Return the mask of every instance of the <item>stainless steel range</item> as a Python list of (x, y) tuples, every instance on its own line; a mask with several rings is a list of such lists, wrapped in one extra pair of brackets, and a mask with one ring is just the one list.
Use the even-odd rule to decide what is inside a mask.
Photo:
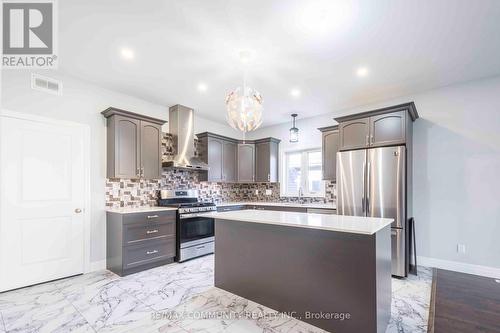
[(177, 219), (177, 256), (176, 260), (180, 262), (213, 253), (214, 251), (214, 219), (202, 215), (201, 213), (216, 211), (216, 207), (214, 203), (198, 202), (198, 191), (194, 190), (161, 190), (159, 194), (158, 205), (178, 208)]

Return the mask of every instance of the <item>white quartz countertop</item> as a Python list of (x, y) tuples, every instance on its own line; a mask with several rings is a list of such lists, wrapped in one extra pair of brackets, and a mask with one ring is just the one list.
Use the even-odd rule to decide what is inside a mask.
[(240, 202), (228, 202), (218, 203), (217, 206), (220, 207), (234, 206), (243, 205), (268, 206), (289, 207), (295, 207), (323, 209), (336, 209), (336, 203), (301, 203), (279, 202), (248, 202), (242, 201)]
[(117, 213), (121, 214), (142, 213), (150, 212), (165, 211), (173, 211), (177, 210), (177, 208), (169, 207), (124, 207), (122, 208), (110, 208), (105, 210), (108, 212)]
[(350, 233), (371, 235), (390, 225), (394, 219), (347, 216), (291, 212), (277, 211), (245, 210), (240, 211), (218, 212), (207, 213), (203, 215), (219, 219), (268, 224), (315, 229)]

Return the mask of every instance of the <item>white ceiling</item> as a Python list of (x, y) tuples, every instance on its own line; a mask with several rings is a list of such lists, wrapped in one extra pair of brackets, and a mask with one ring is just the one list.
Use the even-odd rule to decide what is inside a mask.
[[(192, 107), (202, 116), (221, 122), (225, 121), (224, 97), (227, 92), (242, 83), (243, 69), (238, 57), (239, 49), (251, 49), (255, 53), (249, 69), (248, 84), (260, 91), (264, 98), (264, 126), (287, 121), (294, 111), (304, 118), (464, 81), (500, 74), (500, 0), (431, 0), (299, 1), (285, 0), (281, 1), (257, 0), (247, 1), (195, 0), (160, 1), (154, 0), (65, 0), (59, 2), (59, 67), (61, 71), (90, 82), (167, 106), (179, 103)], [(124, 60), (119, 53), (123, 47), (133, 49), (135, 56), (133, 60)], [(361, 79), (355, 73), (360, 66), (368, 68), (369, 74)], [(296, 99), (289, 94), (292, 88), (300, 89), (302, 95)], [(201, 81), (207, 85), (207, 91), (201, 94), (196, 87)]]

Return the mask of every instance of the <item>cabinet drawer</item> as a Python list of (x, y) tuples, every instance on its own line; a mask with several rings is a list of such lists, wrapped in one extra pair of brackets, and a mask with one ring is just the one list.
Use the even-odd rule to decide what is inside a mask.
[(128, 224), (124, 225), (123, 236), (124, 241), (123, 246), (131, 245), (153, 239), (165, 239), (169, 236), (175, 236), (176, 230), (176, 225), (175, 221), (170, 221), (170, 222), (158, 224), (156, 223), (136, 223)]
[(123, 219), (124, 224), (137, 223), (159, 224), (168, 223), (176, 220), (176, 209), (171, 211), (157, 211), (126, 214)]
[(176, 241), (175, 236), (168, 236), (168, 238), (163, 240), (151, 240), (134, 245), (128, 246), (123, 248), (123, 269), (125, 270), (142, 265), (164, 260), (170, 258), (175, 257), (176, 253)]
[(219, 212), (233, 211), (240, 210), (244, 210), (245, 208), (245, 206), (243, 205), (236, 205), (234, 206), (226, 206), (218, 207), (217, 210)]

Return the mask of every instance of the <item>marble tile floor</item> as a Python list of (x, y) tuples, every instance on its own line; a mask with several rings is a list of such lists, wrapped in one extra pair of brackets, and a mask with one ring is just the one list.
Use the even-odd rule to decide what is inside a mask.
[[(121, 278), (108, 271), (95, 272), (0, 294), (0, 333), (9, 332), (161, 332), (169, 333), (203, 332), (210, 333), (214, 332), (309, 333), (325, 332), (308, 324), (282, 314), (253, 302), (214, 287), (214, 256), (208, 256), (184, 263), (167, 265)], [(405, 280), (393, 279), (392, 318), (387, 333), (426, 332), (431, 288), (431, 270), (421, 266), (418, 277), (412, 276)]]

